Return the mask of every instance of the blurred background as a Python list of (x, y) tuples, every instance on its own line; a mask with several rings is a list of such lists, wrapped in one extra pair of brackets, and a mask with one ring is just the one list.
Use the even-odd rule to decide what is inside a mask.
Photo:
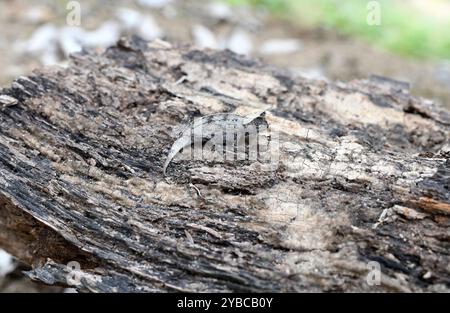
[[(77, 1), (59, 0), (0, 0), (0, 88), (9, 86), (15, 77), (31, 73), (33, 69), (46, 65), (66, 66), (68, 55), (84, 48), (101, 51), (106, 47), (115, 43), (121, 35), (136, 34), (147, 40), (158, 38), (170, 41), (193, 44), (200, 47), (216, 49), (229, 49), (238, 53), (262, 59), (266, 63), (287, 69), (295, 75), (324, 80), (349, 80), (367, 77), (372, 74), (387, 76), (410, 83), (413, 94), (432, 99), (450, 109), (450, 0), (381, 0), (377, 1), (355, 0), (131, 0), (81, 0)], [(62, 292), (73, 291), (62, 288), (42, 286), (30, 282), (20, 273), (27, 268), (0, 249), (0, 292)]]

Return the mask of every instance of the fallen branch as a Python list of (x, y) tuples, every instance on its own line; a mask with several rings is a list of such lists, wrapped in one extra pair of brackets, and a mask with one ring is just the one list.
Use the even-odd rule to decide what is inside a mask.
[[(99, 292), (131, 291), (450, 291), (449, 187), (450, 167), (449, 140), (450, 114), (430, 102), (413, 97), (405, 84), (379, 77), (345, 83), (328, 83), (296, 77), (227, 51), (203, 51), (159, 41), (149, 43), (133, 38), (124, 39), (101, 55), (89, 53), (75, 54), (67, 68), (46, 68), (15, 80), (11, 88), (0, 91), (0, 246), (33, 267), (28, 276), (48, 284), (75, 284), (79, 290)], [(257, 111), (266, 111), (265, 118), (271, 130), (279, 135), (278, 164), (268, 172), (259, 162), (242, 161), (228, 162), (174, 159), (163, 176), (163, 165), (180, 126), (188, 124), (195, 117), (229, 111), (243, 116)], [(381, 281), (373, 286), (367, 279), (371, 260), (381, 265)], [(379, 220), (383, 211), (391, 208), (391, 214)], [(413, 213), (421, 218), (406, 218)]]

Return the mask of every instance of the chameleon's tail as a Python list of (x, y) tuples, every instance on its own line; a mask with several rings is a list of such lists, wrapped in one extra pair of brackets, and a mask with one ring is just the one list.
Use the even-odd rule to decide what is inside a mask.
[(166, 171), (168, 166), (173, 158), (178, 152), (180, 150), (175, 150), (171, 149), (169, 153), (163, 166), (163, 173), (164, 177), (166, 175)]
[(168, 157), (164, 164), (163, 169), (163, 175), (166, 176), (166, 171), (169, 164), (170, 160)]

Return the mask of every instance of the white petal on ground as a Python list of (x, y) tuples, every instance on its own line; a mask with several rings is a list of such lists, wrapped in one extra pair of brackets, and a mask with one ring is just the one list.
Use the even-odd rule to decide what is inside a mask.
[(123, 26), (123, 27), (136, 33), (144, 39), (149, 40), (161, 37), (163, 34), (163, 32), (151, 15), (148, 14), (144, 15), (139, 12), (138, 11), (126, 8), (120, 8), (116, 11), (116, 15)]
[(2, 277), (14, 270), (15, 267), (13, 261), (13, 257), (9, 254), (3, 250), (0, 249), (0, 277)]
[(302, 50), (303, 46), (302, 40), (294, 39), (272, 39), (267, 41), (262, 44), (259, 50), (261, 54), (289, 54), (298, 52)]
[(59, 64), (60, 58), (57, 50), (55, 46), (51, 46), (50, 48), (42, 53), (39, 58), (40, 62), (45, 66), (50, 66), (54, 65)]
[(173, 2), (173, 0), (138, 0), (138, 3), (143, 6), (146, 6), (152, 8), (161, 8)]
[(202, 25), (194, 25), (192, 29), (192, 33), (195, 44), (201, 48), (208, 48), (217, 49), (218, 47), (218, 42), (213, 32), (206, 27)]
[(138, 35), (140, 35), (143, 39), (150, 40), (161, 37), (163, 33), (161, 29), (156, 23), (154, 19), (149, 15), (145, 15), (147, 16), (144, 16), (137, 30)]
[(58, 36), (58, 29), (52, 24), (45, 24), (34, 31), (29, 40), (27, 41), (26, 46), (27, 52), (34, 54), (38, 54), (46, 50), (50, 45), (54, 45), (56, 40)]
[(122, 8), (117, 9), (116, 14), (117, 17), (123, 26), (128, 29), (138, 27), (138, 26), (142, 19), (142, 17), (141, 13), (135, 10), (123, 7), (120, 7)]
[(253, 47), (251, 39), (249, 35), (244, 31), (240, 29), (234, 31), (228, 40), (227, 44), (227, 48), (236, 53), (240, 54), (249, 55), (252, 51)]
[[(80, 27), (63, 27), (59, 29), (52, 24), (45, 24), (36, 30), (27, 41), (21, 43), (17, 43), (14, 48), (20, 51), (24, 48), (26, 52), (38, 56), (43, 65), (55, 65), (61, 60), (58, 49), (60, 48), (66, 56), (72, 53), (81, 51), (82, 46), (99, 47), (106, 47), (114, 44), (119, 39), (121, 30), (120, 25), (112, 21), (107, 21), (94, 30), (90, 31), (84, 29)], [(155, 26), (147, 20), (141, 20), (139, 26), (148, 29)], [(153, 29), (152, 37), (156, 31)]]
[(207, 9), (210, 16), (221, 20), (228, 20), (232, 18), (233, 14), (233, 12), (231, 8), (226, 3), (218, 2), (213, 2), (209, 4), (208, 5)]
[(58, 35), (60, 47), (63, 52), (67, 56), (72, 53), (78, 52), (82, 50), (81, 42), (84, 35), (84, 31), (78, 27), (63, 27), (59, 32), (59, 37)]
[(85, 31), (82, 40), (82, 44), (89, 46), (102, 47), (106, 47), (112, 45), (119, 39), (120, 35), (120, 27), (118, 23), (112, 21), (108, 21), (103, 23), (100, 27), (93, 31)]

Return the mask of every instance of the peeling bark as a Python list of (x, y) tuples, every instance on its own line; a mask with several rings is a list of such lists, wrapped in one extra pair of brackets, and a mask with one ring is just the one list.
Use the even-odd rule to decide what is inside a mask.
[[(197, 50), (160, 41), (148, 43), (136, 38), (125, 38), (101, 55), (85, 52), (73, 56), (68, 68), (46, 68), (15, 80), (11, 87), (0, 92), (0, 246), (34, 267), (27, 276), (44, 283), (66, 285), (68, 274), (80, 276), (79, 290), (96, 292), (185, 291), (275, 291), (450, 291), (450, 151), (449, 146), (450, 114), (429, 101), (412, 97), (406, 84), (375, 76), (365, 80), (331, 83), (297, 77), (227, 51)], [(221, 162), (173, 159), (164, 178), (162, 167), (177, 130), (195, 117), (222, 112), (242, 114), (266, 110), (266, 119), (271, 129), (279, 134), (279, 164), (269, 172), (256, 161)], [(366, 279), (370, 260), (382, 265), (380, 285), (370, 286)], [(70, 272), (66, 264), (72, 261), (80, 263), (80, 271)]]

